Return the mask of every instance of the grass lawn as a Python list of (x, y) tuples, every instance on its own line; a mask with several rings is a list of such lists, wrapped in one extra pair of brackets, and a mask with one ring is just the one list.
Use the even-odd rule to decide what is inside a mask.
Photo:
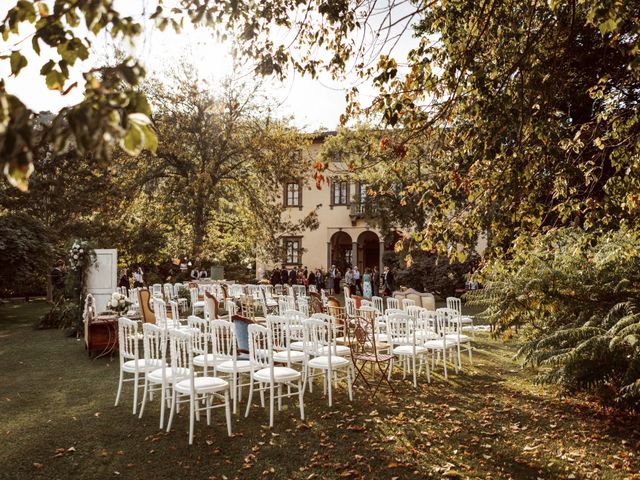
[(613, 415), (580, 398), (562, 398), (551, 388), (531, 385), (531, 372), (521, 370), (511, 359), (515, 345), (489, 339), (486, 334), (478, 335), (472, 368), (465, 358), (464, 371), (445, 382), (438, 367), (429, 385), (424, 378), (417, 390), (397, 372), (394, 376), (395, 394), (384, 391), (371, 401), (367, 391), (357, 387), (351, 404), (343, 388), (334, 395), (334, 408), (329, 408), (319, 386), (305, 396), (306, 422), (299, 421), (297, 405), (285, 402), (286, 409), (276, 415), (275, 428), (268, 430), (268, 411), (255, 404), (248, 419), (241, 415), (233, 416), (234, 438), (226, 437), (223, 410), (215, 410), (210, 428), (204, 421), (196, 424), (194, 446), (187, 446), (188, 416), (183, 409), (169, 434), (158, 430), (159, 411), (157, 398), (148, 408), (142, 421), (131, 415), (131, 387), (126, 385), (122, 405), (114, 407), (118, 370), (118, 357), (89, 360), (82, 343), (55, 330), (41, 331), (31, 328), (37, 317), (48, 309), (44, 301), (0, 303), (0, 431), (0, 478), (21, 479), (43, 478), (50, 479), (85, 478), (176, 479), (271, 478), (286, 479), (363, 478), (369, 479), (440, 478), (640, 478), (640, 420)]

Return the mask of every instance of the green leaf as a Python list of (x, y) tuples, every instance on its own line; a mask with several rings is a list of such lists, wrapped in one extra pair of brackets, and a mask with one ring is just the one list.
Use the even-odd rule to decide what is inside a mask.
[(12, 75), (17, 76), (22, 69), (27, 66), (28, 63), (26, 58), (18, 51), (12, 51), (10, 58), (10, 62)]
[(52, 90), (63, 90), (63, 88), (66, 78), (62, 73), (56, 70), (51, 70), (46, 76), (46, 83), (48, 88)]

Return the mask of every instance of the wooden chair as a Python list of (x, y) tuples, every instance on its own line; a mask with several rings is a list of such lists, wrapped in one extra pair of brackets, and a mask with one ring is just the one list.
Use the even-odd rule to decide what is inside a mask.
[(309, 312), (311, 315), (317, 313), (324, 313), (324, 310), (320, 293), (314, 292), (309, 292)]
[(205, 290), (205, 313), (209, 316), (208, 320), (219, 319), (219, 306), (217, 301), (215, 297), (209, 292)]
[(148, 289), (144, 288), (138, 290), (138, 301), (141, 314), (143, 319), (143, 323), (148, 323), (155, 324), (156, 320), (155, 315), (150, 306), (151, 293)]

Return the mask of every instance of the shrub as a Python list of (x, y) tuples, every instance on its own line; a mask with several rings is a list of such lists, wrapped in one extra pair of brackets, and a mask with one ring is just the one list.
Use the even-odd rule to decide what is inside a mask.
[(479, 275), (485, 289), (467, 295), (472, 304), (480, 304), (488, 308), (484, 314), (499, 332), (515, 325), (522, 325), (525, 342), (519, 350), (519, 355), (526, 364), (543, 367), (538, 381), (558, 383), (570, 391), (581, 390), (597, 394), (603, 402), (613, 400), (632, 408), (640, 407), (640, 249), (640, 235), (626, 228), (604, 234), (587, 234), (580, 230), (566, 228), (520, 241), (510, 258), (497, 260), (486, 266)]
[(38, 219), (23, 213), (0, 215), (0, 252), (2, 256), (2, 268), (0, 268), (0, 297), (43, 294), (46, 292), (47, 276), (52, 266), (54, 254), (50, 232)]

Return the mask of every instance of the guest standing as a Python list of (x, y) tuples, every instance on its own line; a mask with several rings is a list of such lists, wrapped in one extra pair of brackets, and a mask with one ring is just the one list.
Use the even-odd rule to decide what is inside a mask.
[(144, 285), (144, 273), (142, 267), (139, 266), (136, 270), (133, 275), (134, 279), (134, 288), (142, 288)]
[(362, 281), (362, 296), (365, 298), (370, 299), (372, 295), (372, 278), (371, 269), (367, 267), (363, 276)]
[(51, 272), (52, 292), (53, 300), (56, 301), (63, 296), (65, 288), (66, 266), (64, 260), (61, 259), (56, 262), (56, 264)]
[(387, 265), (384, 268), (383, 276), (384, 294), (389, 295), (393, 294), (394, 282), (393, 274)]
[(380, 273), (378, 269), (378, 267), (374, 267), (372, 277), (372, 292), (374, 296), (379, 296), (380, 290)]

